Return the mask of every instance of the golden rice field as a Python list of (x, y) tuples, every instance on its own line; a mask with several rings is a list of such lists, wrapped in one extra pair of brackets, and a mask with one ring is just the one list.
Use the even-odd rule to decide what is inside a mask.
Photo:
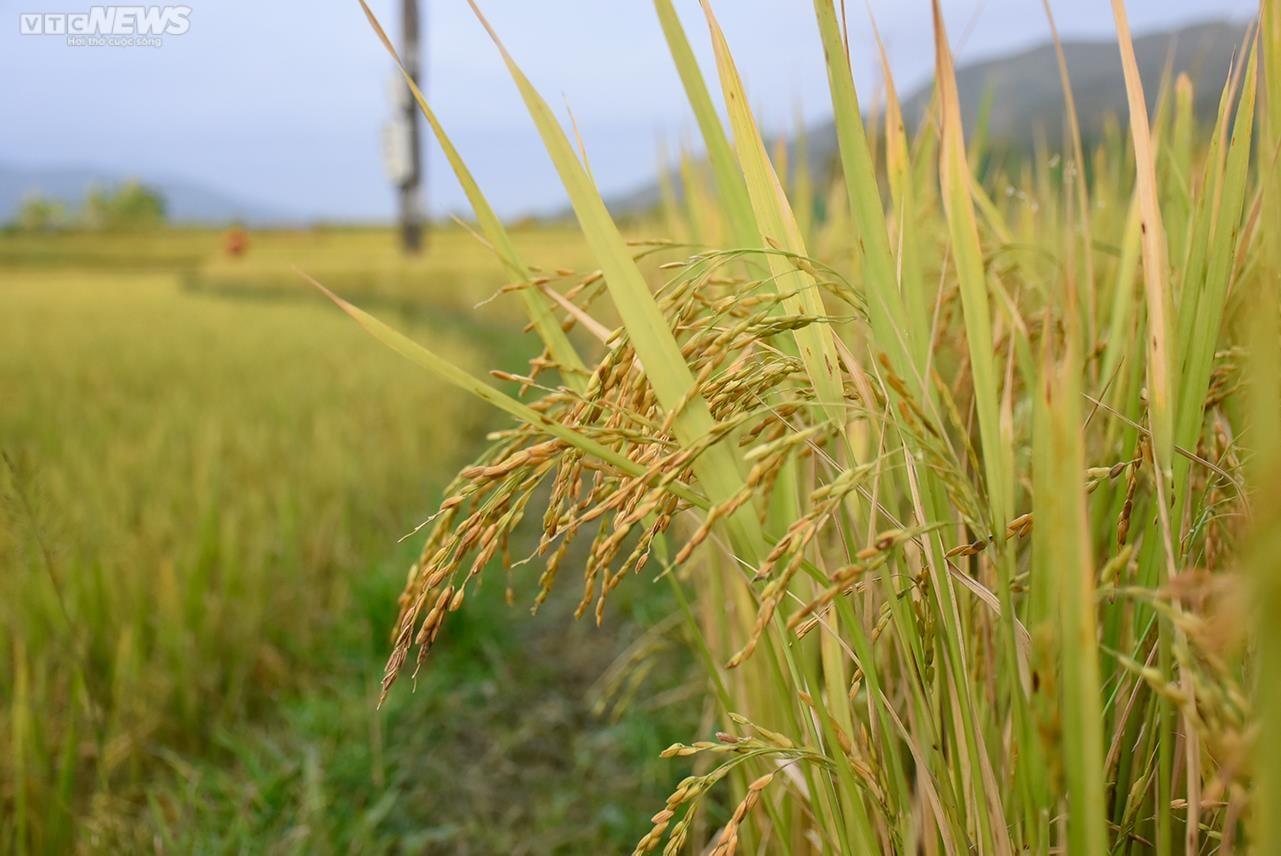
[[(1281, 184), (1281, 3), (1264, 0), (1226, 79), (1214, 119), (1197, 115), (1190, 77), (1141, 80), (1123, 2), (1112, 0), (1128, 115), (1083, 139), (1064, 64), (1064, 139), (1014, 151), (964, 126), (949, 36), (934, 2), (934, 100), (910, 136), (881, 45), (885, 89), (871, 114), (861, 110), (840, 3), (814, 0), (838, 146), (830, 164), (793, 163), (763, 136), (711, 2), (689, 34), (670, 0), (653, 5), (697, 123), (705, 157), (682, 156), (682, 193), (668, 185), (645, 237), (615, 220), (576, 143), (493, 30), (494, 62), (506, 67), (572, 204), (575, 227), (505, 227), (417, 86), (409, 85), (475, 212), (474, 233), (445, 230), (428, 258), (396, 262), (377, 229), (256, 235), (248, 257), (225, 258), (208, 232), (108, 238), (69, 234), (0, 240), (3, 525), (0, 660), (4, 842), (16, 850), (711, 854), (1219, 854), (1281, 852), (1281, 574)], [(698, 64), (690, 39), (708, 39), (715, 66)]]
[[(0, 851), (193, 850), (454, 849), (460, 839), (485, 852), (531, 846), (566, 822), (582, 827), (568, 841), (620, 840), (628, 808), (584, 819), (569, 786), (551, 790), (547, 782), (576, 778), (604, 793), (621, 790), (620, 772), (611, 764), (585, 775), (584, 761), (538, 749), (541, 740), (571, 731), (585, 744), (630, 739), (637, 758), (654, 758), (661, 745), (648, 726), (591, 714), (588, 689), (629, 638), (587, 634), (582, 654), (511, 677), (515, 657), (535, 658), (551, 616), (517, 634), (460, 635), (459, 656), (417, 696), (375, 714), (377, 680), (408, 552), (398, 541), (429, 512), (450, 472), (475, 450), (493, 421), (478, 405), (377, 346), (299, 278), (294, 264), (372, 303), (464, 366), (522, 363), (520, 338), (493, 331), (513, 317), (500, 306), (471, 311), (505, 281), (489, 252), (460, 230), (437, 233), (430, 255), (411, 264), (398, 260), (390, 230), (254, 233), (244, 258), (227, 258), (216, 230), (126, 235), (0, 236), (0, 453), (0, 832)], [(579, 253), (573, 234), (552, 229), (522, 236), (531, 252)], [(439, 751), (426, 741), (482, 740), (518, 710), (534, 732), (503, 726), (489, 747)], [(500, 590), (476, 603), (476, 627), (508, 621)], [(546, 802), (512, 814), (509, 804), (521, 788), (548, 791)], [(439, 815), (456, 787), (475, 790), (470, 811)], [(488, 758), (488, 776), (456, 774), (467, 757)], [(412, 736), (389, 747), (385, 737), (407, 730)], [(506, 754), (530, 756), (516, 771)]]

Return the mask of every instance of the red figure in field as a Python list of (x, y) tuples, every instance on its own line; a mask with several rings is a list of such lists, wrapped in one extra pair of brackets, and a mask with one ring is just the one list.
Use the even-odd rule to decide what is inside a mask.
[(249, 246), (249, 234), (243, 227), (236, 225), (228, 231), (224, 239), (224, 251), (228, 257), (238, 258), (244, 255), (248, 250)]

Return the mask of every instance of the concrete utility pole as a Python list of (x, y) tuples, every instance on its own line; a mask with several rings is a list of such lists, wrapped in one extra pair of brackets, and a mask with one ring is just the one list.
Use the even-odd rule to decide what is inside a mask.
[[(403, 132), (406, 137), (407, 159), (399, 177), (399, 211), (402, 250), (408, 254), (418, 254), (424, 245), (422, 198), (423, 170), (418, 106), (405, 85), (405, 96), (398, 106), (401, 115), (396, 118), (403, 124)], [(406, 70), (421, 89), (422, 79), (420, 45), (420, 22), (418, 0), (402, 0), (402, 39), (401, 56)]]

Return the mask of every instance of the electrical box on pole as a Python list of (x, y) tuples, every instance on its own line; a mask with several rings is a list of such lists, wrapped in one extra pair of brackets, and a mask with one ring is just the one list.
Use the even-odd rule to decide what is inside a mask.
[[(422, 250), (424, 242), (423, 182), (424, 170), (422, 161), (419, 110), (403, 77), (397, 74), (391, 85), (393, 117), (383, 129), (383, 151), (386, 168), (398, 194), (398, 218), (401, 247), (406, 254), (416, 254)], [(422, 88), (422, 58), (420, 46), (420, 23), (418, 0), (402, 0), (402, 40), (400, 55), (405, 71)]]

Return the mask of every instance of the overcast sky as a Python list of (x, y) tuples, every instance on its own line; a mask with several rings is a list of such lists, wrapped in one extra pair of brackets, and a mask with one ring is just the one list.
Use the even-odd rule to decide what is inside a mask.
[[(70, 47), (59, 37), (19, 35), (19, 13), (85, 11), (93, 0), (0, 0), (0, 164), (86, 166), (140, 175), (182, 177), (240, 197), (312, 217), (375, 219), (389, 216), (394, 206), (381, 160), (380, 130), (390, 111), (391, 64), (352, 0), (192, 0), (189, 32), (166, 38), (162, 47)], [(690, 138), (695, 129), (649, 0), (482, 0), (482, 6), (520, 64), (563, 118), (571, 107), (586, 142), (595, 175), (608, 192), (629, 189), (653, 174), (658, 140)], [(564, 197), (501, 61), (463, 0), (421, 0), (425, 16), (429, 98), (491, 199), (505, 215), (559, 207)], [(810, 0), (720, 0), (714, 5), (764, 125), (773, 131), (791, 128), (799, 115), (812, 122), (829, 114), (824, 69)], [(961, 64), (1038, 43), (1049, 35), (1040, 0), (944, 0), (953, 45)], [(888, 45), (900, 90), (906, 92), (932, 74), (929, 0), (868, 0)], [(1255, 0), (1128, 0), (1132, 29), (1145, 33), (1211, 17), (1246, 18), (1256, 6)], [(1051, 0), (1063, 35), (1106, 37), (1113, 27), (1108, 0)], [(848, 0), (854, 68), (865, 92), (876, 86), (876, 60), (864, 0)], [(435, 212), (462, 210), (466, 202), (433, 146), (428, 165), (430, 208)], [(675, 0), (706, 72), (713, 68), (697, 0)], [(380, 0), (372, 4), (390, 31), (396, 31), (398, 2)]]

